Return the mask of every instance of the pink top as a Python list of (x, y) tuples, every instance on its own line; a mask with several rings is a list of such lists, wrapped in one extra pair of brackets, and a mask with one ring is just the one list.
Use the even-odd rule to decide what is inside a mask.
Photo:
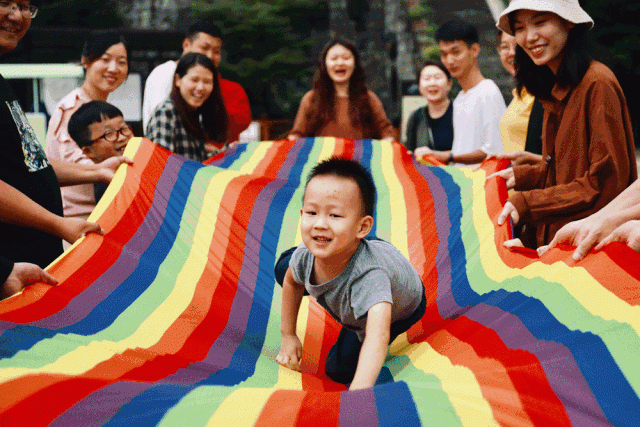
[[(86, 157), (78, 146), (68, 134), (67, 127), (71, 115), (82, 105), (92, 100), (81, 88), (77, 88), (64, 97), (57, 105), (50, 120), (46, 136), (45, 151), (48, 158), (83, 164), (93, 164), (92, 160)], [(62, 187), (61, 190), (65, 217), (75, 217), (87, 219), (95, 206), (94, 188), (93, 184), (78, 185)]]

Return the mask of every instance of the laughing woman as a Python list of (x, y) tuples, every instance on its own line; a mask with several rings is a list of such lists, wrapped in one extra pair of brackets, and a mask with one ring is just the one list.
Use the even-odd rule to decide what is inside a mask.
[[(91, 34), (84, 46), (81, 58), (81, 63), (85, 72), (85, 78), (81, 87), (74, 90), (65, 96), (57, 105), (50, 120), (46, 136), (45, 152), (49, 158), (83, 164), (92, 165), (93, 161), (83, 154), (82, 150), (72, 139), (69, 135), (67, 127), (70, 118), (78, 108), (89, 101), (96, 100), (106, 101), (109, 94), (118, 88), (124, 81), (128, 73), (128, 54), (125, 39), (118, 32), (108, 31), (102, 31)], [(93, 184), (66, 186), (61, 189), (65, 217), (76, 217), (86, 220), (95, 206), (94, 189)]]
[(508, 187), (514, 187), (518, 191), (510, 196), (497, 221), (502, 225), (510, 215), (513, 222), (524, 225), (522, 239), (526, 246), (535, 247), (547, 244), (564, 224), (587, 216), (599, 210), (612, 200), (634, 181), (637, 175), (634, 144), (630, 117), (622, 90), (612, 71), (603, 64), (592, 59), (586, 49), (588, 45), (587, 34), (594, 22), (575, 0), (545, 2), (533, 0), (513, 0), (502, 14), (498, 25), (500, 29), (515, 36), (517, 44), (515, 62), (517, 90), (525, 90), (542, 101), (544, 108), (542, 151), (543, 160), (533, 165), (517, 165), (496, 174), (506, 179)]
[(228, 133), (228, 120), (226, 110), (221, 95), (216, 67), (208, 57), (199, 53), (189, 53), (182, 56), (177, 64), (173, 85), (169, 98), (155, 109), (147, 126), (146, 136), (155, 143), (166, 148), (175, 153), (200, 162), (226, 149)]
[(427, 105), (416, 110), (409, 118), (407, 124), (407, 139), (404, 146), (413, 153), (417, 160), (433, 151), (451, 151), (453, 140), (453, 107), (448, 94), (452, 87), (452, 78), (450, 73), (440, 61), (425, 61), (419, 77), (419, 92), (427, 101)]
[(392, 140), (396, 139), (395, 130), (386, 116), (381, 102), (377, 96), (366, 87), (364, 70), (361, 64), (358, 52), (350, 42), (340, 39), (333, 39), (323, 49), (314, 80), (314, 89), (306, 93), (302, 99), (293, 128), (287, 137), (292, 140), (299, 137), (316, 136), (326, 136), (356, 139), (381, 139)]

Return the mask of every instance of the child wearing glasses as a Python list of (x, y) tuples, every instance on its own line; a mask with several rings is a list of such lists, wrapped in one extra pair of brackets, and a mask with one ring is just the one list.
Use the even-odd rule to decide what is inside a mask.
[[(115, 156), (122, 156), (128, 142), (133, 135), (132, 130), (124, 120), (122, 112), (116, 107), (105, 101), (90, 101), (79, 108), (71, 117), (68, 124), (68, 132), (70, 136), (76, 143), (84, 155), (96, 164)], [(106, 189), (107, 185), (102, 183), (94, 183), (95, 204), (97, 203)]]

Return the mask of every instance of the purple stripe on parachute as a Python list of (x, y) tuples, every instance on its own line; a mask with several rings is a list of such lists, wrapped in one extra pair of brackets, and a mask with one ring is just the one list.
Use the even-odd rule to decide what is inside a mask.
[(30, 323), (30, 325), (55, 330), (74, 324), (85, 317), (101, 302), (111, 294), (137, 267), (141, 256), (147, 249), (155, 237), (165, 216), (168, 200), (183, 162), (178, 158), (171, 156), (168, 160), (165, 168), (155, 188), (153, 205), (130, 241), (125, 244), (119, 257), (94, 283), (77, 296), (72, 299), (69, 304), (58, 312), (44, 319)]
[(340, 403), (340, 427), (357, 427), (364, 426), (373, 427), (379, 425), (376, 402), (373, 388), (361, 390), (341, 392)]
[[(243, 334), (250, 314), (258, 273), (258, 265), (255, 260), (258, 259), (259, 243), (259, 238), (262, 234), (268, 212), (268, 209), (254, 209), (248, 225), (245, 250), (252, 251), (245, 255), (238, 283), (248, 285), (243, 289), (238, 289), (231, 308), (228, 322), (223, 331), (213, 344), (206, 357), (201, 361), (190, 364), (162, 381), (164, 383), (171, 383), (192, 384), (202, 380), (222, 369), (228, 367), (233, 355), (243, 338)], [(255, 207), (269, 206), (280, 188), (288, 182), (290, 172), (295, 164), (299, 153), (304, 144), (304, 140), (299, 140), (287, 154), (287, 158), (278, 172), (276, 180), (266, 185), (257, 197)], [(253, 245), (247, 244), (252, 241)]]
[[(468, 318), (493, 329), (500, 337), (504, 344), (510, 348), (528, 351), (537, 357), (553, 390), (562, 402), (574, 426), (610, 426), (603, 413), (599, 410), (599, 405), (577, 365), (571, 352), (564, 345), (553, 342), (540, 340), (534, 337), (518, 317), (499, 308), (480, 303), (464, 314)], [(595, 412), (585, 413), (586, 408), (598, 408)]]
[(123, 405), (130, 401), (132, 398), (153, 386), (153, 384), (136, 382), (119, 382), (105, 387), (92, 393), (54, 420), (49, 426), (56, 427), (80, 426), (84, 427), (99, 426), (105, 424), (119, 409)]
[[(468, 318), (494, 330), (508, 348), (525, 350), (535, 355), (539, 360), (551, 387), (563, 404), (573, 425), (589, 426), (610, 425), (607, 421), (581, 372), (570, 351), (562, 344), (541, 341), (534, 337), (518, 317), (499, 308), (480, 304), (470, 311), (456, 304), (451, 287), (452, 270), (448, 241), (451, 227), (446, 194), (441, 180), (426, 168), (419, 167), (418, 170), (427, 181), (435, 203), (435, 218), (439, 240), (437, 256), (438, 284), (438, 295), (437, 300), (439, 312), (444, 319), (464, 314)], [(585, 408), (598, 408), (593, 414), (585, 415)], [(553, 360), (563, 359), (563, 363), (554, 364)], [(556, 356), (549, 357), (550, 352)], [(574, 386), (581, 384), (580, 389)]]

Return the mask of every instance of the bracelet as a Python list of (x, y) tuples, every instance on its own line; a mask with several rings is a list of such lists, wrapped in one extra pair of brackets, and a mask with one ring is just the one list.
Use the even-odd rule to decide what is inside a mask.
[(450, 152), (448, 162), (448, 164), (454, 162), (454, 157), (452, 152)]

